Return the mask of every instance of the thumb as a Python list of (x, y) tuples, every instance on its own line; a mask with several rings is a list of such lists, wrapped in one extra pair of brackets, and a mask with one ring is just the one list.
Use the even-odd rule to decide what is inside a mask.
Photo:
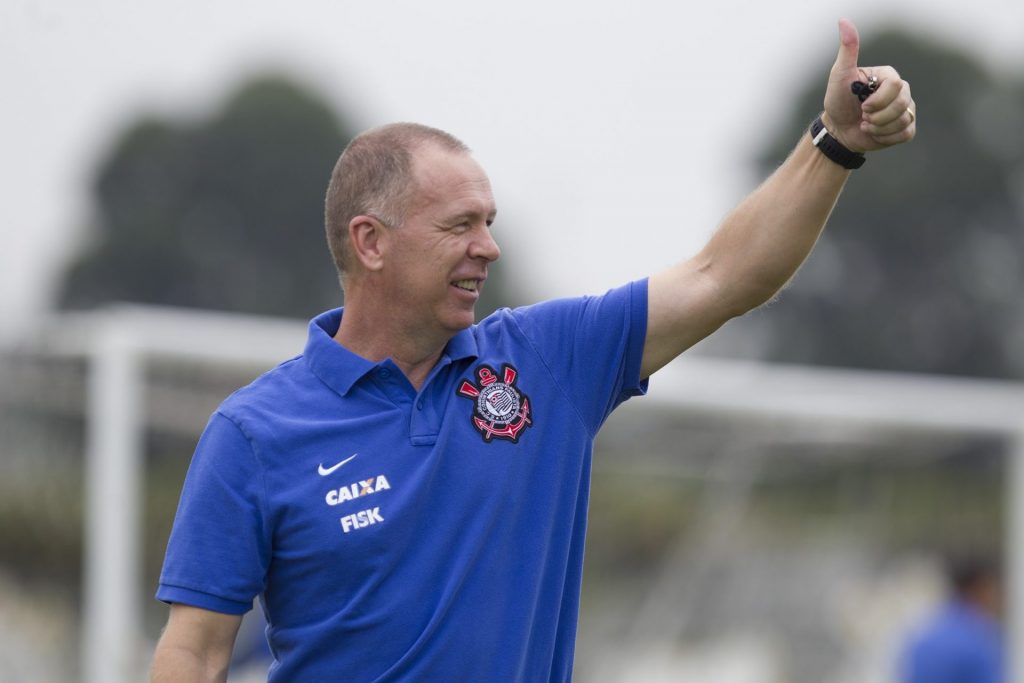
[(836, 61), (833, 69), (838, 72), (849, 71), (857, 68), (857, 64), (859, 48), (859, 34), (854, 24), (849, 19), (839, 19), (839, 25), (840, 45)]

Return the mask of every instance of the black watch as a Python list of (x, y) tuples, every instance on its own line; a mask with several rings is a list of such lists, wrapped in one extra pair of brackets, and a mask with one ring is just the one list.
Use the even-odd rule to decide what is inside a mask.
[(813, 144), (830, 160), (847, 169), (851, 170), (860, 168), (866, 160), (864, 155), (848, 149), (832, 136), (825, 127), (820, 114), (813, 122), (809, 129)]

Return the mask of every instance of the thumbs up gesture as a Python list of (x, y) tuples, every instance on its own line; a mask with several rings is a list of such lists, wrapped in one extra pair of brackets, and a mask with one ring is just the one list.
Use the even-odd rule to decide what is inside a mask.
[[(890, 66), (863, 67), (858, 65), (859, 35), (853, 23), (843, 18), (839, 23), (840, 44), (838, 54), (831, 71), (825, 96), (823, 121), (833, 136), (851, 151), (863, 152), (881, 149), (911, 140), (916, 132), (916, 106), (911, 96), (909, 84)], [(851, 85), (857, 81), (868, 81), (873, 78), (877, 83), (877, 89), (862, 103), (851, 91)]]

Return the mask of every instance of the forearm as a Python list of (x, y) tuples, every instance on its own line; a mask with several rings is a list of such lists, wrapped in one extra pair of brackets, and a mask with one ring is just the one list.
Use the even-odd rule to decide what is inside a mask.
[(648, 327), (641, 367), (642, 376), (647, 377), (683, 351), (713, 332), (728, 320), (763, 304), (784, 286), (808, 255), (821, 232), (850, 172), (827, 158), (811, 144), (810, 135), (804, 134), (785, 162), (760, 186), (740, 203), (725, 219), (704, 248), (695, 256), (651, 277), (648, 292)]
[(766, 302), (786, 284), (809, 254), (822, 231), (850, 172), (827, 158), (812, 145), (809, 135), (805, 133), (785, 162), (759, 187), (740, 203), (724, 220), (710, 241), (695, 259), (697, 268), (714, 282), (724, 305), (732, 315), (739, 315)]
[(224, 683), (227, 679), (229, 659), (224, 657), (211, 660), (187, 649), (161, 643), (155, 652), (151, 673), (151, 683)]
[[(705, 247), (696, 256), (652, 276), (648, 282), (648, 323), (640, 376), (647, 377), (729, 320), (766, 302), (786, 284), (812, 250), (850, 173), (814, 146), (808, 133), (803, 134), (789, 158), (727, 217)], [(836, 141), (851, 152), (863, 153), (906, 142), (914, 137), (916, 116), (909, 86), (892, 67), (858, 67), (859, 36), (851, 22), (839, 20), (840, 46), (825, 95), (823, 121)], [(877, 88), (864, 102), (853, 96), (850, 85), (862, 77), (868, 78)]]
[(157, 645), (151, 669), (151, 683), (222, 683), (226, 680), (235, 640), (241, 621), (241, 616), (224, 614), (175, 603), (171, 607), (168, 623)]

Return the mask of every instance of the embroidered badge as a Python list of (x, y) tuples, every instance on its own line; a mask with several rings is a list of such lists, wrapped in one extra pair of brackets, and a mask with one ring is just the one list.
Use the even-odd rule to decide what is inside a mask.
[(491, 366), (479, 365), (476, 370), (479, 386), (467, 380), (462, 382), (457, 391), (458, 395), (473, 400), (475, 405), (471, 421), (473, 425), (480, 433), (486, 443), (493, 438), (507, 439), (515, 443), (523, 429), (532, 424), (529, 398), (516, 387), (518, 371), (510, 365), (503, 365), (503, 370), (500, 378)]

